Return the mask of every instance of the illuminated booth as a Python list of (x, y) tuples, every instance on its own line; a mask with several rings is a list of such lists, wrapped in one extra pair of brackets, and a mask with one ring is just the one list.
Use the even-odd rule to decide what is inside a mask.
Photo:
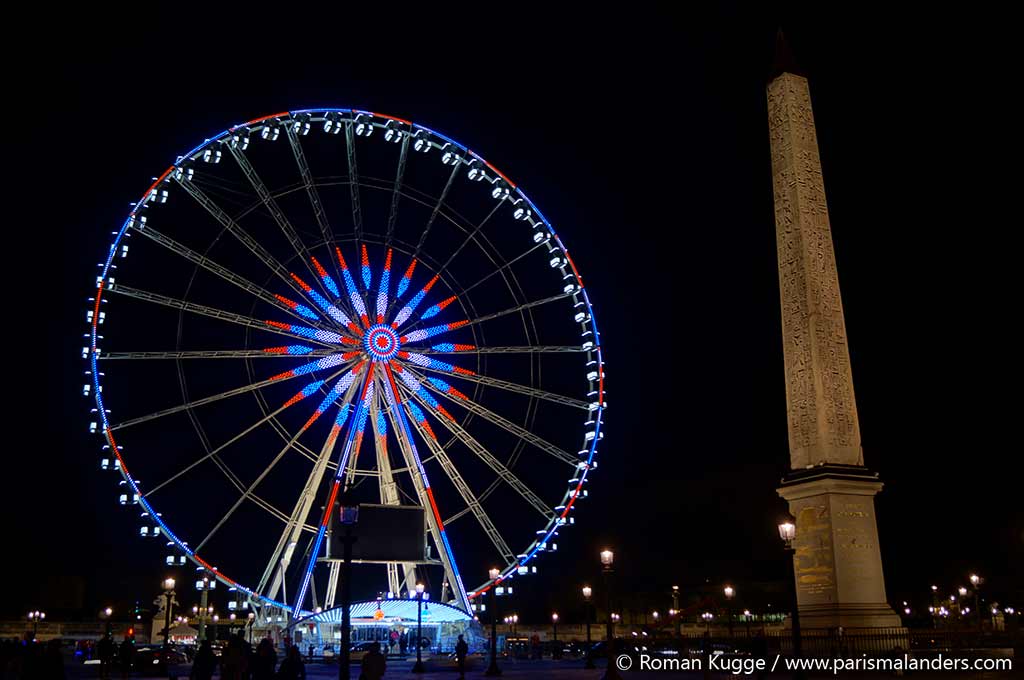
[[(369, 641), (380, 641), (385, 654), (390, 643), (392, 630), (407, 636), (409, 652), (415, 649), (417, 621), (417, 599), (385, 599), (354, 602), (350, 608), (352, 644)], [(430, 642), (424, 642), (424, 649), (452, 651), (458, 635), (463, 634), (468, 639), (475, 637), (470, 629), (474, 622), (472, 616), (450, 605), (432, 601), (424, 601), (422, 613), (422, 638)], [(338, 606), (306, 617), (294, 623), (293, 630), (297, 641), (301, 637), (302, 645), (311, 644), (320, 650), (327, 649), (337, 651), (341, 638), (342, 608)]]

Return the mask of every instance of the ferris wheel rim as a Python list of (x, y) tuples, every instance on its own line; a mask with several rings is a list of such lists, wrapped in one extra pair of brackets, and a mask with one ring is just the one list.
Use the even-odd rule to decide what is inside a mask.
[[(196, 160), (203, 151), (231, 134), (244, 129), (256, 130), (269, 121), (287, 125), (304, 115), (336, 115), (370, 116), (370, 125), (378, 125), (375, 118), (408, 126), (407, 134), (425, 133), (429, 143), (441, 147), (431, 137), (439, 138), (480, 162), (497, 176), (493, 183), (505, 182), (509, 193), (513, 192), (528, 205), (534, 216), (546, 227), (571, 270), (579, 289), (572, 294), (581, 296), (588, 312), (587, 323), (594, 339), (590, 348), (602, 367), (600, 337), (589, 296), (577, 269), (555, 229), (520, 188), (496, 168), (469, 148), (442, 134), (424, 126), (396, 117), (356, 109), (324, 108), (320, 109), (303, 109), (264, 116), (232, 127), (198, 145), (179, 159), (156, 179), (134, 206), (115, 237), (97, 282), (95, 302), (91, 325), (89, 353), (93, 392), (107, 445), (118, 462), (121, 475), (139, 498), (139, 502), (153, 520), (190, 561), (208, 570), (220, 581), (243, 592), (252, 599), (288, 611), (293, 609), (285, 602), (275, 601), (250, 589), (220, 572), (177, 536), (156, 512), (127, 468), (104, 408), (98, 360), (98, 345), (101, 302), (104, 294), (115, 287), (109, 270), (119, 245), (154, 191), (180, 168), (186, 159)], [(533, 559), (540, 547), (555, 534), (575, 502), (592, 466), (600, 437), (604, 408), (604, 377), (602, 368), (593, 411), (594, 433), (574, 492), (571, 486), (563, 497), (561, 514), (553, 518), (528, 548), (502, 570), (498, 578), (485, 581), (468, 595), (471, 599), (509, 578)]]

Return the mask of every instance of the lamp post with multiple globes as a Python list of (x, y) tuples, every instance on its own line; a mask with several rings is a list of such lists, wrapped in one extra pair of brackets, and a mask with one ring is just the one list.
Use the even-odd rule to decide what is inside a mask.
[(38, 625), (40, 621), (45, 619), (46, 615), (43, 611), (35, 610), (28, 613), (28, 619), (33, 623), (32, 642), (36, 640), (38, 629)]

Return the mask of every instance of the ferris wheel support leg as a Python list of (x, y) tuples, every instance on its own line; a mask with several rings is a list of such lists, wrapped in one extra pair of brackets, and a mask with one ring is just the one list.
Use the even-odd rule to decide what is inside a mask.
[[(387, 435), (386, 426), (380, 421), (380, 391), (379, 388), (371, 405), (370, 418), (373, 428), (378, 475), (379, 495), (381, 505), (399, 505), (400, 501), (387, 449)], [(398, 598), (401, 593), (397, 561), (386, 563), (389, 592)], [(412, 574), (412, 585), (415, 586), (415, 565), (409, 564), (403, 564), (408, 585), (410, 570)]]
[(325, 600), (325, 609), (333, 608), (335, 602), (341, 563), (337, 561), (330, 562), (330, 569), (327, 586)]
[[(275, 572), (267, 594), (272, 600), (276, 597), (278, 589), (283, 587), (287, 569), (298, 540), (311, 510), (336, 443), (336, 438), (328, 436), (323, 445), (319, 456), (296, 504), (261, 580), (256, 592), (261, 592), (266, 585), (274, 566), (279, 564), (279, 568)], [(355, 380), (345, 395), (343, 404), (349, 403), (356, 389)]]
[(447, 580), (453, 585), (456, 606), (467, 613), (471, 612), (468, 596), (460, 576), (446, 536), (416, 448), (409, 425), (404, 413), (397, 386), (389, 367), (384, 365), (386, 375), (381, 381), (388, 397), (389, 411), (392, 422), (396, 424), (396, 433), (405, 462), (409, 468), (418, 470), (420, 474), (411, 476), (420, 505), (431, 510), (426, 513), (429, 531), (436, 545), (445, 569)]

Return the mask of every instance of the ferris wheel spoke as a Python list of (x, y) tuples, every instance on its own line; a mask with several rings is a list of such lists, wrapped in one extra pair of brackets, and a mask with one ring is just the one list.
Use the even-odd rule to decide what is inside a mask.
[(337, 349), (316, 349), (299, 345), (283, 346), (263, 349), (229, 350), (155, 351), (121, 352), (111, 352), (98, 355), (98, 359), (106, 361), (113, 360), (161, 360), (172, 359), (176, 360), (193, 359), (245, 359), (268, 358), (293, 358), (297, 356), (310, 357), (321, 357), (336, 354)]
[[(554, 511), (509, 469), (453, 419), (450, 414), (445, 415), (438, 413), (438, 422), (456, 437), (471, 451), (486, 464), (507, 484), (546, 519), (550, 520), (554, 515)], [(398, 388), (409, 394), (411, 398), (425, 407), (437, 413), (437, 410), (418, 394), (411, 391), (402, 383)]]
[[(147, 496), (152, 494), (171, 483), (199, 465), (222, 451), (272, 419), (301, 399), (297, 399), (297, 395), (274, 411), (264, 416), (222, 444), (201, 457), (156, 486), (146, 494)], [(328, 381), (343, 373), (346, 369), (342, 368), (330, 376)], [(295, 442), (297, 434), (284, 449), (290, 448)], [(312, 425), (312, 420), (302, 429), (300, 433)], [(299, 395), (304, 393), (299, 391)]]
[(397, 170), (393, 188), (385, 239), (385, 246), (390, 246), (393, 236), (397, 219), (399, 200), (401, 193), (403, 179), (408, 156), (408, 150), (410, 135), (403, 133), (402, 138)]
[(483, 509), (479, 501), (433, 434), (414, 419), (411, 419), (412, 424), (458, 492), (461, 497), (503, 559), (510, 563), (514, 558), (514, 554), (489, 517)]
[[(111, 431), (115, 431), (185, 411), (189, 411), (198, 407), (236, 396), (253, 392), (269, 385), (281, 383), (297, 376), (293, 375), (286, 375), (282, 377), (277, 376), (196, 400), (138, 417), (123, 421), (111, 427)], [(342, 366), (341, 371), (345, 370), (352, 362)]]
[(480, 285), (494, 276), (503, 272), (515, 263), (528, 256), (544, 244), (537, 244), (512, 259), (507, 261), (502, 265), (489, 273), (469, 286), (463, 289), (462, 294), (467, 293), (476, 287)]
[(296, 304), (289, 304), (280, 296), (275, 295), (210, 259), (148, 226), (142, 229), (135, 227), (135, 231), (220, 278), (234, 285), (260, 300), (285, 312), (293, 317), (313, 322), (319, 326), (319, 317), (306, 315), (296, 310)]
[(345, 127), (346, 153), (354, 232), (356, 244), (360, 246), (362, 238), (362, 217), (359, 192), (359, 184), (357, 162), (355, 152), (353, 125), (351, 120), (346, 120)]
[(180, 310), (295, 339), (314, 342), (325, 347), (331, 347), (333, 343), (339, 342), (342, 336), (337, 333), (291, 324), (263, 321), (251, 317), (188, 301), (134, 288), (118, 283), (117, 285), (109, 287), (108, 291), (136, 299)]
[(288, 241), (295, 253), (312, 275), (319, 281), (318, 272), (312, 267), (311, 256), (294, 227), (280, 208), (272, 194), (263, 182), (243, 151), (236, 145), (227, 145), (231, 153), (268, 211)]
[(471, 242), (475, 239), (477, 233), (488, 223), (490, 219), (498, 210), (502, 203), (498, 201), (494, 206), (481, 221), (474, 225), (473, 229), (468, 231), (466, 237), (463, 239), (458, 247), (454, 249), (445, 262), (437, 271), (445, 271), (458, 254)]
[(466, 344), (443, 343), (427, 348), (418, 349), (417, 352), (421, 354), (519, 354), (542, 353), (582, 353), (587, 352), (580, 345), (560, 346), (538, 346), (534, 345), (520, 346), (504, 346), (482, 347)]
[(544, 390), (486, 376), (414, 353), (408, 352), (402, 357), (426, 371), (456, 376), (460, 379), (542, 399), (552, 402), (588, 410), (588, 403), (574, 398), (549, 392)]
[(559, 294), (538, 300), (525, 303), (497, 312), (489, 314), (470, 320), (465, 324), (470, 326), (475, 325), (511, 314), (520, 312), (556, 301), (570, 297), (573, 294), (564, 292)]
[[(196, 547), (194, 551), (198, 552), (215, 534), (253, 492), (256, 487), (266, 478), (277, 464), (312, 424), (323, 411), (318, 409), (317, 413), (304, 425), (297, 431), (260, 474), (247, 488), (236, 502)], [(294, 397), (286, 402), (274, 415), (313, 393), (308, 386)], [(321, 408), (333, 401), (337, 396), (330, 392)], [(327, 379), (330, 380), (342, 373), (340, 369)], [(327, 381), (318, 381), (315, 383), (318, 387)], [(357, 369), (353, 369), (348, 375), (355, 375)], [(245, 433), (237, 436), (235, 440), (242, 437)]]
[(334, 235), (319, 196), (317, 186), (309, 167), (303, 150), (297, 135), (290, 124), (285, 130), (297, 164), (299, 168), (300, 174), (314, 213), (315, 218), (320, 229), (322, 238), (328, 246), (334, 242)]
[(446, 396), (453, 402), (534, 446), (574, 469), (579, 461), (577, 457), (488, 409), (476, 403), (464, 394), (453, 388), (445, 382), (435, 378), (428, 378), (418, 373), (406, 366), (405, 371), (413, 377), (423, 389), (436, 394)]
[(413, 254), (413, 259), (418, 258), (428, 234), (440, 211), (454, 182), (462, 163), (456, 161), (453, 165), (452, 170), (446, 183), (420, 236)]
[[(176, 178), (177, 183), (188, 193), (230, 233), (282, 281), (290, 288), (301, 295), (304, 291), (296, 285), (289, 275), (289, 271), (282, 265), (255, 239), (249, 234), (210, 198), (192, 182)], [(303, 260), (308, 263), (308, 259)]]

